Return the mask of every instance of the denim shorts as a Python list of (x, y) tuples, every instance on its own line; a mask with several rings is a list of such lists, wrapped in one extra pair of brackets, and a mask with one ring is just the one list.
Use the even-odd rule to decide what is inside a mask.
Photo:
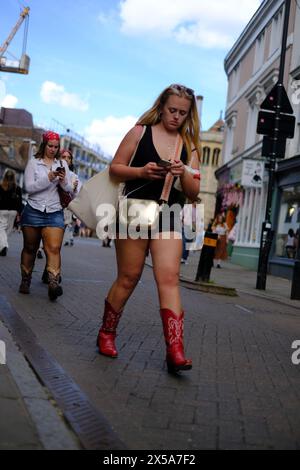
[(40, 211), (33, 208), (28, 204), (27, 204), (24, 209), (21, 216), (21, 226), (42, 227), (55, 227), (64, 229), (64, 219), (63, 210), (58, 211), (49, 213)]

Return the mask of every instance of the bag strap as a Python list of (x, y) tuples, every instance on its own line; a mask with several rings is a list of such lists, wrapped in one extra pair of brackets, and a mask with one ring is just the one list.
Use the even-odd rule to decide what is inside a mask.
[[(141, 133), (134, 152), (131, 158), (128, 166), (132, 166), (131, 165), (138, 149), (140, 143), (145, 133), (146, 129), (146, 125), (145, 124), (142, 128)], [(133, 190), (126, 195), (126, 198), (132, 193), (137, 191), (138, 190), (151, 183), (151, 181), (150, 181)], [(125, 190), (125, 183), (121, 183), (119, 187), (119, 196), (122, 196)]]
[[(174, 176), (170, 173), (169, 172), (166, 176), (165, 181), (160, 198), (161, 203), (167, 203), (169, 198), (172, 186), (172, 184), (174, 180)], [(174, 154), (169, 161), (174, 162), (174, 160), (180, 160), (183, 146), (183, 142), (182, 138), (180, 134), (178, 134), (175, 145), (175, 150)]]
[(142, 125), (142, 130), (138, 141), (134, 152), (131, 158), (128, 166), (131, 166), (131, 164), (135, 156), (139, 146), (140, 142), (142, 139), (145, 133), (146, 129), (146, 125), (144, 125), (143, 127)]

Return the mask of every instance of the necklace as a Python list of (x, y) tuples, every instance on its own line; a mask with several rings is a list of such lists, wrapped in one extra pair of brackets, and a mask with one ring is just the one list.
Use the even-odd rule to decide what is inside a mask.
[(166, 157), (168, 159), (172, 158), (174, 154), (177, 138), (177, 133), (175, 136), (171, 136), (165, 131), (161, 131), (158, 127), (158, 146)]

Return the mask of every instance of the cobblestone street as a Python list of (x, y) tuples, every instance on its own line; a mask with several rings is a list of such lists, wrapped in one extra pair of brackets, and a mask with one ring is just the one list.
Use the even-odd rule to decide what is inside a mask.
[[(193, 369), (177, 377), (168, 374), (164, 360), (165, 350), (157, 296), (151, 267), (146, 266), (141, 280), (128, 304), (121, 320), (117, 340), (119, 355), (117, 361), (99, 355), (95, 347), (95, 341), (101, 318), (104, 299), (116, 273), (114, 249), (103, 248), (97, 239), (76, 239), (74, 247), (63, 247), (63, 281), (64, 295), (54, 304), (48, 300), (46, 287), (40, 281), (45, 261), (37, 259), (30, 296), (18, 295), (19, 275), (19, 260), (22, 236), (14, 233), (7, 257), (0, 259), (0, 296), (8, 303), (37, 338), (39, 343), (55, 360), (86, 395), (94, 407), (101, 412), (120, 441), (129, 449), (300, 449), (300, 365), (294, 365), (291, 360), (293, 341), (300, 339), (300, 312), (298, 308), (267, 299), (252, 296), (244, 292), (235, 297), (209, 294), (182, 288), (182, 298), (186, 313), (185, 340), (187, 357), (193, 358)], [(0, 386), (0, 408), (5, 407), (5, 397)], [(18, 332), (9, 327), (14, 341), (18, 345)], [(8, 327), (0, 308), (0, 319)], [(238, 287), (240, 279), (236, 279), (234, 287)], [(0, 384), (4, 375), (0, 373)]]

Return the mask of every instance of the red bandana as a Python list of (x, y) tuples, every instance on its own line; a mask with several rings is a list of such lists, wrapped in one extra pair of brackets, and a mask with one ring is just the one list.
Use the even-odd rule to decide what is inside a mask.
[(59, 142), (60, 138), (59, 134), (56, 133), (51, 131), (49, 131), (43, 134), (43, 142), (48, 142), (50, 140), (58, 140)]

